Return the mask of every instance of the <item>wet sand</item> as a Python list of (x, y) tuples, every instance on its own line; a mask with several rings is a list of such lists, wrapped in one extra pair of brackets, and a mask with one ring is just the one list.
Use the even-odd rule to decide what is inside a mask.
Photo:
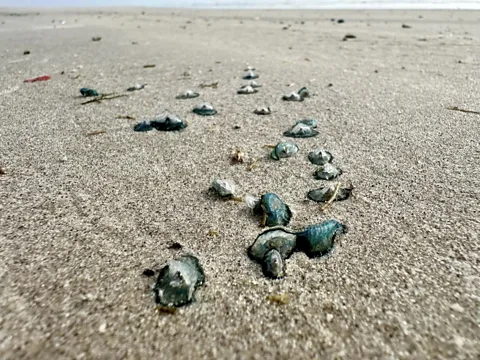
[[(65, 13), (41, 10), (13, 17), (9, 8), (0, 14), (0, 168), (0, 227), (1, 285), (0, 308), (0, 354), (3, 359), (319, 359), (478, 359), (480, 355), (479, 305), (480, 221), (480, 115), (449, 110), (450, 105), (479, 111), (480, 12), (384, 11), (267, 11), (205, 12), (166, 10), (71, 10)], [(220, 201), (206, 191), (215, 175), (235, 181), (241, 195), (276, 192), (295, 212), (290, 227), (296, 229), (333, 218), (349, 226), (348, 234), (338, 239), (329, 257), (310, 259), (298, 252), (287, 260), (287, 277), (276, 282), (265, 278), (259, 265), (247, 258), (246, 249), (260, 232), (259, 221), (241, 203)], [(156, 314), (150, 290), (153, 280), (142, 275), (144, 268), (157, 269), (167, 260), (185, 253), (196, 254), (204, 265), (207, 281), (196, 293), (196, 302), (172, 315)], [(328, 149), (344, 172), (340, 180), (354, 183), (354, 196), (322, 213), (318, 204), (306, 200), (306, 192), (324, 183), (313, 178), (315, 168), (306, 157), (316, 146)], [(269, 160), (266, 146), (284, 139), (281, 134), (297, 120), (307, 117), (319, 119), (319, 137), (295, 140), (301, 150), (295, 157), (278, 161)], [(119, 114), (147, 120), (167, 108), (189, 122), (186, 131), (134, 133), (134, 120), (116, 118)], [(136, 83), (147, 83), (146, 88), (121, 98), (81, 106), (80, 87), (90, 87), (104, 93), (122, 92)], [(258, 68), (260, 92), (252, 95), (237, 95), (247, 63)], [(316, 95), (300, 103), (283, 102), (280, 97), (305, 85)], [(190, 111), (200, 101), (210, 101), (219, 112), (215, 117), (199, 117)], [(237, 147), (246, 153), (246, 164), (230, 165), (230, 152)], [(202, 93), (199, 99), (177, 101), (174, 96), (188, 88)], [(289, 294), (288, 305), (270, 304), (267, 295)], [(251, 113), (258, 106), (270, 106), (274, 112), (268, 117)], [(51, 74), (51, 81), (24, 84), (23, 79)], [(218, 81), (218, 88), (199, 88), (200, 84)], [(260, 159), (253, 171), (246, 171), (251, 160)], [(168, 249), (172, 242), (182, 243), (183, 250)], [(358, 38), (341, 41), (348, 32)], [(102, 130), (106, 132), (91, 137), (85, 134)], [(329, 19), (345, 18), (343, 25)]]

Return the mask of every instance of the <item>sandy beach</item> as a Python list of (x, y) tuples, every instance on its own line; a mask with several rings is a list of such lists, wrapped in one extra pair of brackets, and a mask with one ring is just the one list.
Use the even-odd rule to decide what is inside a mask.
[[(448, 110), (448, 106), (480, 112), (480, 11), (211, 11), (139, 9), (1, 10), (0, 22), (0, 208), (0, 358), (5, 359), (480, 359), (480, 114)], [(335, 218), (348, 226), (349, 233), (338, 238), (330, 256), (312, 259), (297, 252), (286, 261), (287, 276), (279, 281), (266, 279), (260, 266), (247, 257), (247, 249), (263, 229), (244, 203), (219, 200), (207, 190), (215, 176), (234, 181), (240, 196), (276, 192), (293, 209), (292, 230)], [(154, 278), (141, 275), (145, 268), (157, 270), (167, 261), (187, 252), (198, 256), (204, 268), (207, 282), (195, 292), (196, 301), (171, 315), (157, 313), (151, 291)], [(309, 151), (321, 147), (329, 150), (343, 173), (339, 180), (356, 186), (352, 197), (320, 212), (320, 205), (308, 200), (305, 193), (326, 183), (312, 177), (316, 167), (306, 158)], [(320, 135), (309, 139), (292, 139), (301, 150), (293, 157), (274, 162), (264, 146), (288, 139), (281, 134), (302, 118), (317, 118)], [(189, 126), (182, 132), (133, 132), (133, 126), (139, 121), (152, 118), (166, 108), (186, 120)], [(89, 87), (104, 93), (125, 93), (129, 96), (83, 106), (79, 88)], [(247, 64), (257, 68), (260, 92), (250, 95), (237, 95)], [(283, 102), (281, 96), (306, 86), (314, 95), (302, 102)], [(191, 111), (201, 101), (211, 102), (219, 114), (202, 118)], [(229, 155), (236, 147), (245, 153), (245, 164), (232, 165)], [(178, 100), (174, 96), (188, 88), (201, 93), (198, 99)], [(255, 116), (253, 109), (269, 105), (274, 113), (268, 116)], [(288, 304), (270, 303), (268, 295), (288, 295)], [(49, 82), (24, 83), (24, 79), (50, 74)], [(126, 93), (125, 88), (146, 82), (144, 90)], [(200, 88), (201, 84), (218, 82), (218, 88)], [(168, 247), (176, 241), (184, 247), (178, 250)], [(249, 164), (257, 158), (257, 167), (248, 172)], [(347, 33), (357, 38), (342, 41)]]

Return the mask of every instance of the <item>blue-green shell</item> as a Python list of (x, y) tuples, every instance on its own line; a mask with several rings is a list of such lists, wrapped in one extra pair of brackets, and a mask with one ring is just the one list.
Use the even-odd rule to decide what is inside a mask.
[(273, 249), (278, 251), (283, 259), (288, 258), (294, 251), (297, 245), (297, 235), (293, 232), (281, 227), (275, 227), (267, 230), (263, 232), (256, 238), (254, 243), (249, 247), (248, 252), (249, 257), (259, 262), (263, 260), (268, 252)]
[(255, 208), (255, 212), (266, 216), (266, 220), (265, 225), (269, 227), (278, 226), (286, 226), (290, 222), (292, 215), (290, 208), (284, 203), (281, 200), (276, 194), (272, 193), (267, 193), (262, 196), (259, 205)]
[(88, 97), (99, 96), (99, 94), (96, 90), (88, 88), (81, 88), (80, 91), (81, 95), (85, 97)]
[(133, 130), (137, 132), (142, 132), (151, 131), (153, 128), (149, 121), (142, 121), (134, 126)]

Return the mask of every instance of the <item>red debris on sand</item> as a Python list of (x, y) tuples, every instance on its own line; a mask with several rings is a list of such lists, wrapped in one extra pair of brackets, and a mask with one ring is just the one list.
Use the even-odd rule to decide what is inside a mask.
[(29, 79), (24, 80), (24, 82), (33, 82), (42, 81), (46, 81), (51, 79), (51, 77), (47, 75), (43, 76), (41, 76)]

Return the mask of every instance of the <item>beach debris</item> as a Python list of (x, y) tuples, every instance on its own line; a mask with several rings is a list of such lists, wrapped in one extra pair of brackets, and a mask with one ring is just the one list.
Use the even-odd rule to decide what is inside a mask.
[(236, 198), (235, 193), (235, 186), (233, 182), (229, 180), (219, 179), (214, 179), (211, 184), (211, 188), (219, 197), (227, 199), (231, 199)]
[(245, 85), (247, 86), (243, 86), (236, 92), (239, 94), (250, 94), (257, 93), (258, 91), (258, 90), (249, 85)]
[(154, 276), (154, 271), (150, 269), (145, 269), (142, 273), (143, 275), (147, 277), (151, 277)]
[(349, 33), (344, 36), (342, 41), (346, 41), (350, 39), (356, 39), (356, 36), (352, 34)]
[(251, 80), (259, 78), (259, 75), (255, 73), (251, 70), (249, 70), (247, 74), (242, 78), (245, 80)]
[(150, 125), (157, 130), (162, 131), (172, 131), (181, 130), (187, 127), (187, 123), (178, 116), (171, 113), (167, 110), (166, 110), (150, 121)]
[(207, 83), (203, 83), (199, 85), (202, 88), (207, 88), (207, 87), (216, 89), (218, 86), (218, 80), (217, 82)]
[(188, 99), (195, 98), (200, 96), (200, 94), (191, 90), (187, 90), (183, 92), (176, 96), (176, 99)]
[(1, 167), (0, 168), (0, 175), (5, 175), (6, 174), (5, 170)]
[(96, 130), (98, 131), (93, 131), (86, 134), (86, 136), (93, 136), (102, 134), (106, 133), (106, 130)]
[(309, 126), (313, 128), (317, 128), (318, 123), (317, 120), (312, 118), (313, 119), (304, 119), (296, 121), (296, 124), (303, 124)]
[(203, 269), (199, 261), (195, 256), (189, 255), (185, 255), (176, 259), (168, 261), (166, 265), (160, 270), (157, 280), (153, 288), (154, 295), (156, 304), (163, 306), (174, 307), (178, 307), (186, 305), (190, 303), (194, 300), (194, 292), (205, 282), (205, 277)]
[(244, 71), (254, 71), (257, 70), (253, 67), (249, 65), (248, 64), (247, 68), (244, 69)]
[(40, 76), (33, 78), (25, 79), (24, 82), (33, 83), (33, 82), (46, 81), (51, 79), (51, 77), (47, 75), (43, 75), (45, 76)]
[(127, 88), (126, 91), (131, 92), (139, 90), (144, 89), (144, 87), (148, 84), (137, 84), (139, 83), (136, 84), (132, 87)]
[(239, 149), (234, 149), (231, 154), (231, 163), (234, 164), (239, 163), (243, 163), (244, 161), (245, 156), (244, 152)]
[(405, 29), (410, 29), (411, 27), (411, 26), (406, 24), (402, 24), (402, 28)]
[(101, 103), (104, 100), (109, 100), (122, 97), (126, 97), (129, 95), (123, 94), (118, 95), (112, 94), (100, 94), (100, 95), (96, 97), (93, 99), (81, 103), (81, 105), (83, 105), (95, 102)]
[(132, 120), (136, 120), (136, 118), (132, 116), (126, 115), (118, 115), (117, 114), (116, 119), (123, 119)]
[(313, 257), (323, 255), (329, 252), (333, 248), (334, 240), (337, 235), (347, 233), (347, 227), (336, 220), (329, 220), (319, 224), (308, 226), (305, 230), (296, 233), (298, 248), (305, 252), (309, 257)]
[(171, 307), (167, 306), (157, 305), (155, 309), (155, 311), (159, 314), (163, 314), (172, 315), (176, 314), (177, 310), (177, 308), (175, 307)]
[(133, 129), (136, 132), (144, 132), (153, 130), (153, 128), (149, 121), (142, 121), (134, 126)]
[(282, 259), (287, 259), (294, 251), (297, 245), (297, 236), (294, 232), (282, 227), (274, 227), (266, 230), (259, 235), (257, 237), (252, 245), (248, 249), (248, 254), (250, 258), (259, 262), (263, 262), (268, 252), (273, 249), (277, 251)]
[(257, 165), (259, 160), (260, 159), (256, 158), (252, 160), (251, 164), (247, 167), (247, 171), (252, 171)]
[(285, 276), (285, 265), (280, 253), (280, 252), (275, 249), (270, 249), (265, 255), (262, 266), (263, 271), (266, 276), (273, 279), (277, 279), (281, 278)]
[(258, 108), (254, 110), (254, 113), (258, 115), (267, 115), (271, 114), (271, 110), (270, 107), (264, 107), (262, 108)]
[(319, 132), (312, 127), (303, 123), (297, 123), (290, 129), (284, 132), (283, 135), (287, 137), (300, 138), (306, 138), (313, 137), (319, 134)]
[[(352, 184), (343, 186), (339, 183), (336, 185), (329, 185), (319, 188), (311, 190), (307, 193), (307, 196), (310, 200), (321, 203), (325, 203), (331, 200), (334, 201), (341, 201), (345, 200), (349, 198), (354, 188)], [(338, 191), (335, 191), (337, 188), (338, 187)]]
[(321, 149), (317, 149), (312, 151), (308, 153), (308, 158), (311, 163), (315, 165), (324, 165), (324, 164), (332, 162), (333, 158), (333, 155), (329, 152), (325, 150)]
[(339, 24), (346, 22), (343, 20), (345, 19), (338, 19), (337, 22)]
[(216, 237), (218, 236), (218, 232), (216, 230), (210, 229), (207, 233), (208, 236), (212, 237)]
[(285, 101), (295, 101), (300, 102), (304, 100), (305, 98), (310, 97), (310, 93), (308, 89), (306, 87), (302, 87), (298, 92), (293, 92), (287, 95), (283, 95), (282, 99)]
[(276, 194), (272, 193), (267, 193), (261, 196), (260, 200), (253, 209), (254, 213), (262, 216), (261, 227), (269, 226), (267, 227), (280, 226), (286, 226), (290, 221), (292, 217), (292, 213), (288, 205), (282, 202), (280, 198)]
[(25, 50), (23, 53), (23, 55), (29, 55), (30, 53), (30, 51), (29, 50)]
[(215, 115), (217, 112), (210, 103), (204, 102), (206, 103), (202, 103), (196, 106), (193, 110), (194, 113), (203, 116), (208, 116)]
[(173, 250), (180, 250), (184, 247), (183, 246), (181, 243), (177, 242), (174, 242), (169, 245), (168, 244), (168, 249)]
[(460, 108), (456, 106), (450, 106), (452, 107), (448, 107), (445, 109), (456, 111), (467, 113), (476, 114), (480, 115), (480, 111), (477, 111), (465, 109)]
[(262, 87), (262, 85), (257, 83), (256, 81), (252, 80), (250, 81), (249, 81), (247, 85), (243, 85), (246, 86), (250, 86), (254, 88), (258, 88)]
[(80, 92), (83, 97), (92, 97), (101, 95), (96, 91), (96, 90), (88, 88), (82, 88), (81, 87)]
[(144, 68), (153, 68), (157, 66), (154, 64), (147, 64), (142, 67)]
[(286, 158), (290, 157), (294, 155), (298, 152), (299, 149), (297, 145), (293, 143), (289, 142), (279, 142), (272, 151), (270, 155), (272, 159), (276, 160), (280, 160), (282, 158)]
[(325, 163), (325, 164), (321, 166), (315, 171), (314, 176), (316, 179), (321, 180), (332, 180), (336, 178), (342, 174), (343, 172), (341, 169), (330, 163)]
[(285, 305), (289, 303), (289, 298), (288, 294), (275, 294), (273, 295), (268, 295), (267, 298), (268, 301), (273, 304)]
[(93, 38), (92, 36), (92, 41), (95, 42), (97, 42), (101, 40), (103, 38), (99, 36), (94, 36)]

